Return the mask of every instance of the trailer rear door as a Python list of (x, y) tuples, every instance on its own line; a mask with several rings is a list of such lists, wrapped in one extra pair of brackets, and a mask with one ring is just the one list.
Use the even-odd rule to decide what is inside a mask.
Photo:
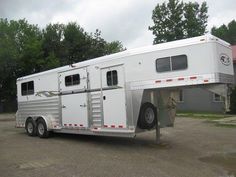
[(87, 75), (87, 69), (85, 68), (79, 68), (81, 69), (76, 69), (60, 73), (59, 76), (59, 84), (61, 96), (62, 114), (62, 125), (66, 127), (88, 127), (88, 118), (87, 97), (87, 87), (88, 82)]

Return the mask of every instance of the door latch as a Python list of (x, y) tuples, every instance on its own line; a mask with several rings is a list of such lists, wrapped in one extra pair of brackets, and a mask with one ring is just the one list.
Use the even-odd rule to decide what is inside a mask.
[(62, 108), (66, 108), (66, 106), (64, 105), (62, 105)]
[(84, 103), (83, 105), (80, 105), (80, 107), (84, 107), (88, 106)]

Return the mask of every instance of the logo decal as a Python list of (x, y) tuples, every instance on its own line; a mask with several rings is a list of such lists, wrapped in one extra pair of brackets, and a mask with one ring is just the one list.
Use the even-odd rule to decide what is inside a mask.
[(221, 54), (220, 57), (220, 59), (221, 63), (227, 66), (230, 65), (231, 61), (230, 63), (230, 57), (229, 56), (225, 54)]
[(50, 97), (57, 96), (58, 94), (58, 92), (56, 91), (41, 91), (39, 92), (38, 92), (34, 95), (36, 96), (43, 97), (41, 96)]

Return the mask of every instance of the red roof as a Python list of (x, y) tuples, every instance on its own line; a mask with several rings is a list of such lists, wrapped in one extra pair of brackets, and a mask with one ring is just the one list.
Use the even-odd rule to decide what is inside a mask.
[(232, 47), (233, 62), (236, 63), (236, 45), (230, 47)]

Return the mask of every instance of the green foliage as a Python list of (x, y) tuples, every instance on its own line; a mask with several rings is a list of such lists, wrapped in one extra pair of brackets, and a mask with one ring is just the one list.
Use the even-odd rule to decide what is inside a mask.
[[(5, 19), (0, 19), (0, 67), (0, 95), (1, 101), (3, 100), (7, 102), (15, 97), (16, 93), (16, 87), (15, 82), (16, 78), (27, 70), (29, 74), (33, 72), (31, 71), (36, 67), (32, 64), (31, 60), (27, 60), (25, 63), (27, 57), (33, 56), (38, 59), (38, 56), (34, 56), (37, 51), (38, 44), (40, 41), (40, 35), (39, 31), (36, 26), (30, 25), (24, 20), (14, 21), (9, 21), (9, 22)], [(29, 66), (27, 67), (24, 66)], [(30, 70), (29, 68), (30, 65)]]
[(232, 45), (236, 45), (236, 21), (234, 20), (233, 20), (227, 25), (224, 24), (217, 28), (218, 27), (214, 27), (211, 29), (211, 33), (216, 36), (228, 42)]
[(184, 24), (184, 29), (186, 33), (185, 33), (187, 38), (192, 37), (198, 36), (204, 34), (206, 31), (208, 15), (207, 14), (208, 8), (206, 2), (202, 2), (201, 6), (196, 2), (193, 3), (191, 2), (187, 3), (186, 3), (184, 7), (184, 15), (185, 19)]
[(80, 61), (82, 61), (88, 59), (87, 56), (88, 51), (90, 43), (89, 42), (88, 36), (80, 26), (75, 23), (70, 23), (64, 27), (64, 37), (63, 44), (65, 48), (65, 53), (64, 64), (74, 63)]
[(178, 0), (169, 0), (168, 3), (165, 2), (161, 4), (157, 4), (157, 5), (153, 11), (152, 18), (154, 25), (148, 28), (150, 29), (155, 37), (153, 43), (155, 44), (165, 42), (197, 36), (204, 34), (206, 30), (208, 15), (207, 16), (208, 8), (206, 2), (203, 2), (201, 5), (196, 2), (192, 3), (193, 2), (184, 3)]
[(105, 48), (106, 54), (115, 53), (119, 52), (123, 50), (127, 50), (124, 48), (123, 47), (123, 46), (121, 42), (119, 41), (113, 41), (109, 43), (106, 43)]
[(192, 118), (203, 119), (214, 120), (221, 119), (229, 117), (231, 117), (231, 115), (224, 114), (220, 114), (219, 112), (219, 114), (206, 112), (179, 112), (175, 115), (178, 117), (187, 117)]
[[(64, 32), (64, 25), (62, 24), (48, 24), (45, 29), (42, 30), (43, 36), (43, 41), (42, 46), (44, 53), (44, 58), (47, 60), (51, 58), (52, 56), (56, 59), (59, 60), (64, 57), (64, 47), (62, 43)], [(60, 62), (57, 64), (61, 65), (59, 64), (63, 61), (57, 61)], [(59, 66), (58, 65), (53, 66), (55, 67)]]
[(44, 29), (40, 29), (37, 25), (30, 25), (25, 19), (16, 21), (13, 20), (9, 21), (6, 19), (0, 19), (0, 102), (7, 104), (16, 99), (16, 79), (19, 77), (50, 69), (64, 65), (73, 63), (117, 52), (124, 50), (123, 46), (119, 41), (107, 42), (101, 37), (101, 31), (97, 30), (94, 34), (89, 34), (76, 23), (60, 24), (49, 24)]

